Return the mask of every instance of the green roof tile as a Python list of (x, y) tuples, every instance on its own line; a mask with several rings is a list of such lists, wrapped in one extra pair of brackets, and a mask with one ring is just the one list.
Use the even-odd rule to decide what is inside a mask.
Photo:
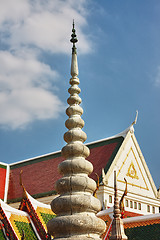
[(0, 240), (5, 240), (4, 234), (2, 229), (0, 229)]
[(26, 239), (34, 240), (38, 240), (38, 239), (33, 230), (31, 223), (22, 222), (18, 221), (15, 221), (15, 224), (19, 231), (22, 236), (23, 231)]
[(155, 224), (151, 225), (143, 226), (138, 227), (130, 228), (125, 229), (125, 232), (128, 237), (128, 240), (160, 240), (160, 224)]
[(43, 219), (43, 220), (47, 226), (48, 221), (54, 218), (55, 217), (57, 216), (54, 214), (40, 213)]

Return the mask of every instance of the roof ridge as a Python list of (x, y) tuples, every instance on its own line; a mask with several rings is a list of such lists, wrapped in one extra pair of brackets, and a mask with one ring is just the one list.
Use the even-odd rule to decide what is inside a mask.
[(150, 221), (148, 220), (160, 219), (160, 213), (155, 213), (157, 214), (149, 214), (141, 216), (135, 217), (125, 218), (123, 219), (124, 225), (126, 223), (135, 222)]
[(131, 125), (123, 131), (117, 134), (110, 137), (109, 137), (95, 141), (87, 143), (87, 145), (88, 145), (101, 142), (104, 141), (105, 141), (119, 137), (124, 137), (124, 139), (129, 131), (134, 131), (134, 129), (133, 125)]
[[(105, 141), (106, 141), (117, 138), (118, 137), (124, 137), (124, 139), (129, 131), (133, 131), (134, 133), (134, 128), (132, 124), (130, 126), (123, 131), (117, 134), (110, 137), (109, 137), (95, 141), (94, 141), (84, 144), (88, 146), (94, 144), (99, 143)], [(40, 158), (49, 156), (53, 154), (57, 154), (61, 153), (61, 150), (59, 150), (57, 151), (44, 154), (34, 157), (29, 158), (15, 162), (8, 164), (6, 165), (13, 166), (17, 164), (23, 163), (25, 162), (34, 160)]]

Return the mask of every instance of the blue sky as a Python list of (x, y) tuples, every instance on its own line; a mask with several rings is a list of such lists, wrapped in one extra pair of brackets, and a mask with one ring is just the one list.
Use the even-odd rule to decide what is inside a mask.
[(134, 120), (137, 109), (139, 112), (138, 121), (135, 127), (135, 134), (154, 180), (158, 189), (160, 183), (159, 178), (160, 160), (159, 156), (160, 110), (160, 4), (158, 0), (151, 1), (147, 0), (137, 1), (81, 0), (77, 1), (71, 0), (8, 0), (1, 1), (0, 16), (0, 146), (0, 161), (8, 163), (18, 161), (59, 150), (64, 146), (63, 135), (66, 130), (64, 123), (67, 118), (65, 113), (66, 101), (69, 95), (67, 91), (69, 87), (71, 52), (70, 38), (73, 18), (75, 19), (77, 35), (79, 40), (77, 45), (79, 69), (80, 86), (82, 90), (81, 97), (83, 101), (82, 105), (84, 112), (82, 117), (85, 121), (84, 131), (88, 134), (87, 142), (94, 141), (114, 135), (126, 129)]

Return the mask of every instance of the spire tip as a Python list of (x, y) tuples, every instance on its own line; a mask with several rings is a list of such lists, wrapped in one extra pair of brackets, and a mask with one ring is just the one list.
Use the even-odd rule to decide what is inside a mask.
[(76, 50), (75, 43), (79, 42), (78, 41), (77, 36), (75, 32), (76, 32), (75, 27), (74, 18), (73, 20), (73, 25), (71, 37), (70, 42), (74, 43), (73, 44), (72, 51), (72, 53), (76, 53)]

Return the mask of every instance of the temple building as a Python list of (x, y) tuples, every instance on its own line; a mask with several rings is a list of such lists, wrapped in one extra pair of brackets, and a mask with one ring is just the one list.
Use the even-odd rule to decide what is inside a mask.
[[(80, 92), (78, 74), (77, 55), (75, 45), (77, 41), (73, 23), (72, 36), (71, 41), (73, 44), (72, 52), (71, 75), (69, 93), (67, 114), (69, 117), (65, 124), (69, 130), (64, 134), (64, 138), (67, 143), (65, 147), (60, 151), (55, 152), (9, 164), (0, 162), (0, 239), (11, 239), (15, 240), (30, 239), (52, 239), (53, 237), (61, 239), (66, 235), (70, 237), (66, 239), (80, 239), (81, 229), (83, 234), (82, 239), (88, 239), (88, 235), (93, 239), (122, 239), (111, 236), (111, 229), (117, 218), (125, 232), (123, 232), (124, 239), (135, 240), (151, 239), (158, 240), (160, 235), (160, 192), (157, 190), (140, 148), (134, 132), (134, 127), (137, 119), (124, 131), (114, 136), (86, 144), (82, 143), (86, 140), (86, 135), (81, 129), (85, 122), (80, 118), (84, 110), (78, 105), (82, 102), (78, 95)], [(67, 233), (67, 228), (71, 229), (66, 219), (63, 223), (66, 227), (65, 231), (55, 229), (54, 226), (60, 226), (58, 222), (62, 222), (64, 215), (73, 225), (74, 219), (80, 216), (82, 223), (86, 217), (86, 226), (78, 226), (78, 220), (76, 227), (77, 230), (72, 233)], [(156, 235), (152, 238), (148, 238), (144, 235), (148, 230), (149, 234)], [(71, 214), (68, 206), (72, 206)], [(106, 222), (106, 231), (105, 226), (103, 220)], [(52, 200), (52, 211), (50, 204)], [(75, 238), (70, 236), (75, 234)], [(116, 179), (116, 188), (114, 179)], [(71, 221), (70, 214), (73, 218)]]
[[(96, 193), (98, 198), (101, 202), (103, 208), (113, 207), (113, 201), (114, 191), (113, 184), (113, 173), (115, 169), (117, 171), (118, 191), (118, 195), (122, 196), (125, 186), (124, 177), (128, 183), (127, 195), (124, 202), (126, 211), (133, 213), (144, 215), (144, 214), (159, 213), (160, 203), (160, 197), (146, 163), (134, 133), (134, 126), (132, 125), (121, 133), (109, 138), (86, 144), (90, 150), (90, 155), (87, 159), (93, 164), (94, 170), (90, 177), (97, 181), (97, 173), (99, 177), (100, 186)], [(60, 178), (60, 173), (57, 171), (58, 165), (64, 159), (61, 155), (60, 151), (10, 164), (0, 163), (0, 198), (11, 205), (17, 207), (22, 197), (22, 189), (19, 183), (19, 179), (20, 171), (23, 170), (23, 180), (26, 188), (30, 195), (39, 200), (49, 205), (52, 199), (52, 198), (57, 196), (54, 187), (55, 182)]]

